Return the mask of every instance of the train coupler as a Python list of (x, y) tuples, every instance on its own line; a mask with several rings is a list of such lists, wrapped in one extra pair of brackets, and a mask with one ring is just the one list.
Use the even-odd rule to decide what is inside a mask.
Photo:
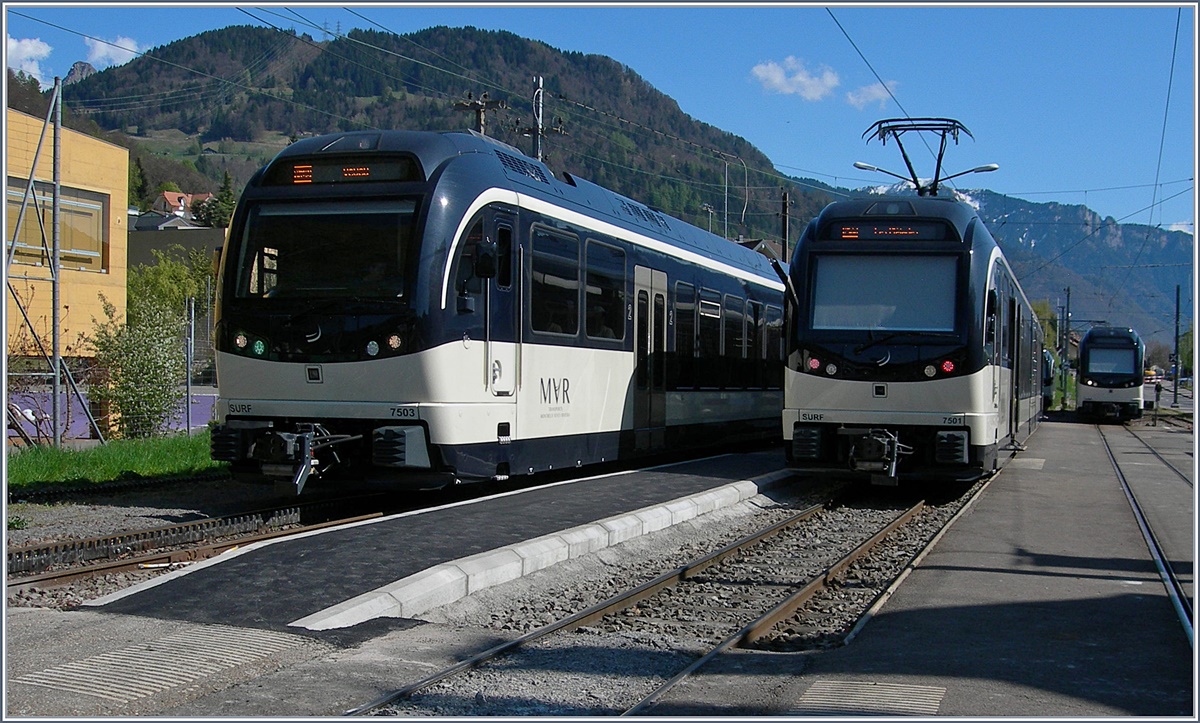
[(912, 454), (912, 448), (901, 443), (897, 434), (884, 429), (855, 430), (842, 429), (838, 432), (852, 437), (848, 461), (851, 471), (871, 473), (871, 484), (891, 486), (899, 485), (896, 470), (900, 455)]
[(310, 476), (319, 476), (342, 461), (331, 446), (360, 439), (362, 435), (332, 435), (320, 424), (305, 423), (297, 426), (298, 432), (268, 431), (258, 436), (251, 447), (249, 457), (260, 462), (262, 473), (275, 481), (276, 490), (282, 494), (299, 495)]

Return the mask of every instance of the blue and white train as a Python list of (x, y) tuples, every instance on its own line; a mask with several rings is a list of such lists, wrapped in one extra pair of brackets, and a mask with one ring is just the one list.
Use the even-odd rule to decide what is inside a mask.
[(789, 463), (799, 470), (845, 471), (880, 484), (897, 484), (903, 476), (967, 480), (990, 474), (1002, 461), (1002, 450), (1018, 448), (1036, 428), (1042, 409), (1043, 333), (1040, 324), (997, 243), (971, 206), (946, 197), (877, 196), (833, 203), (808, 225), (795, 250), (789, 273), (796, 307), (789, 319), (783, 431)]
[(215, 339), (220, 397), (212, 440), (212, 458), (231, 462), (236, 475), (269, 480), (298, 494), (308, 480), (364, 479), (417, 489), (486, 480), (742, 439), (777, 439), (783, 364), (783, 285), (766, 257), (571, 175), (556, 179), (544, 164), (479, 134), (386, 131), (336, 134), (300, 141), (286, 148), (251, 180), (237, 204), (221, 265)]
[(1077, 411), (1084, 416), (1120, 420), (1140, 418), (1143, 414), (1144, 396), (1144, 365), (1145, 348), (1142, 340), (1133, 328), (1106, 326), (1092, 327), (1078, 344)]

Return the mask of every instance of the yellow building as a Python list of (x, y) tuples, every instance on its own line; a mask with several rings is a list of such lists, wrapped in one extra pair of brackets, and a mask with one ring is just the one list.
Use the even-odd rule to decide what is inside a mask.
[[(60, 315), (62, 355), (67, 356), (91, 356), (76, 342), (80, 334), (92, 334), (92, 319), (104, 320), (101, 295), (116, 307), (118, 321), (125, 320), (127, 271), (128, 149), (64, 127), (61, 132), (60, 195)], [(53, 127), (47, 127), (35, 170), (34, 160), (45, 124), (43, 119), (8, 108), (5, 127), (7, 175), (5, 257), (12, 253), (14, 232), (32, 169), (37, 200), (27, 204), (8, 277), (43, 344), (49, 353), (52, 322), (52, 289), (49, 257), (51, 245), (54, 158)], [(9, 354), (37, 354), (36, 347), (30, 348), (29, 330), (10, 291), (4, 290)]]

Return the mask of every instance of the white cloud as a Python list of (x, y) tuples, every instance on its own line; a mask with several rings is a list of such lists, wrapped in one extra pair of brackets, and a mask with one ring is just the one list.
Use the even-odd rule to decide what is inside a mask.
[(87, 62), (99, 69), (122, 65), (136, 57), (140, 49), (136, 41), (130, 38), (119, 36), (110, 43), (90, 38), (84, 39), (89, 51)]
[(815, 72), (811, 72), (804, 65), (803, 61), (790, 55), (782, 64), (772, 61), (761, 63), (752, 69), (753, 74), (767, 90), (782, 94), (796, 94), (809, 101), (816, 101), (827, 97), (840, 83), (837, 73), (831, 68), (823, 65)]
[(1168, 231), (1179, 231), (1191, 234), (1194, 230), (1194, 222), (1178, 222), (1174, 223), (1168, 224), (1163, 228)]
[(878, 102), (881, 109), (885, 107), (887, 102), (891, 97), (890, 91), (894, 91), (898, 84), (896, 81), (889, 81), (886, 85), (882, 83), (877, 83), (860, 88), (856, 90), (847, 92), (846, 97), (847, 101), (859, 110), (863, 110), (869, 104)]
[(39, 83), (45, 83), (45, 74), (41, 67), (41, 62), (48, 58), (52, 50), (51, 46), (39, 39), (15, 39), (10, 36), (6, 35), (6, 63), (8, 67), (38, 79)]

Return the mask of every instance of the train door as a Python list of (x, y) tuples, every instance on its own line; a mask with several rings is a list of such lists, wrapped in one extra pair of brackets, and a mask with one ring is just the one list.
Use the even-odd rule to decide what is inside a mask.
[(487, 288), (487, 350), (489, 386), (493, 395), (500, 397), (511, 396), (515, 392), (518, 376), (518, 347), (521, 324), (518, 317), (520, 306), (515, 280), (517, 276), (514, 272), (514, 219), (506, 214), (498, 214), (488, 223), (487, 240), (494, 246), (495, 260), (495, 274), (489, 281)]
[(634, 329), (636, 364), (634, 387), (634, 408), (635, 450), (658, 449), (665, 445), (665, 373), (667, 278), (665, 272), (635, 265), (634, 304)]
[(1007, 387), (1009, 413), (1008, 418), (1008, 434), (1011, 444), (1016, 445), (1019, 439), (1020, 411), (1020, 381), (1026, 373), (1025, 366), (1025, 361), (1022, 354), (1021, 341), (1023, 321), (1020, 307), (1017, 303), (1016, 298), (1010, 298), (1008, 315), (1010, 320), (1009, 338), (1005, 341), (1009, 350), (1010, 366), (1010, 375)]

